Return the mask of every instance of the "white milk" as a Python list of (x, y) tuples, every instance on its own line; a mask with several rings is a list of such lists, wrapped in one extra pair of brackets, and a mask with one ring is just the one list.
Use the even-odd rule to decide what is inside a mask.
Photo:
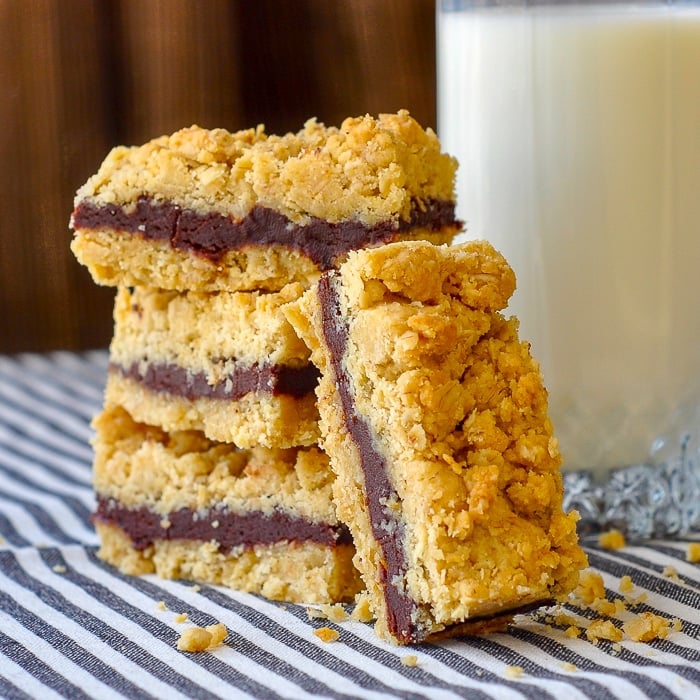
[[(458, 157), (458, 213), (467, 225), (469, 238), (487, 238), (506, 255), (516, 272), (519, 285), (509, 310), (521, 319), (521, 337), (531, 341), (533, 355), (539, 360), (550, 395), (550, 410), (566, 468), (604, 469), (648, 460), (654, 438), (668, 430), (700, 432), (697, 409), (700, 404), (700, 4), (607, 5), (438, 11), (438, 132), (445, 149)], [(673, 412), (688, 400), (692, 409), (678, 416)]]

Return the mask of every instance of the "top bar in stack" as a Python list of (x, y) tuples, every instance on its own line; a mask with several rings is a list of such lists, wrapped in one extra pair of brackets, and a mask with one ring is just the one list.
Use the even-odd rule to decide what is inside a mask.
[(486, 243), (472, 242), (457, 246), (436, 246), (416, 240), (353, 252), (339, 269), (324, 273), (316, 286), (282, 309), (312, 350), (312, 360), (323, 372), (318, 391), (322, 444), (335, 471), (334, 494), (338, 516), (350, 528), (357, 551), (355, 562), (362, 575), (380, 635), (399, 643), (414, 643), (445, 634), (478, 633), (504, 627), (514, 614), (548, 602), (574, 588), (586, 558), (577, 541), (575, 515), (563, 513), (559, 451), (547, 413), (547, 397), (538, 366), (517, 334), (517, 320), (500, 315), (515, 287), (514, 274), (502, 256)]
[(430, 129), (424, 130), (405, 110), (395, 114), (347, 118), (340, 127), (329, 127), (310, 119), (298, 133), (267, 135), (262, 127), (231, 133), (223, 129), (208, 130), (194, 126), (136, 147), (116, 147), (96, 172), (77, 193), (71, 224), (75, 231), (72, 250), (100, 284), (138, 286), (196, 292), (256, 290), (276, 291), (293, 281), (309, 286), (321, 273), (341, 261), (350, 250), (406, 239), (425, 239), (437, 243), (449, 242), (461, 227), (454, 214), (455, 159), (441, 152), (438, 139)]

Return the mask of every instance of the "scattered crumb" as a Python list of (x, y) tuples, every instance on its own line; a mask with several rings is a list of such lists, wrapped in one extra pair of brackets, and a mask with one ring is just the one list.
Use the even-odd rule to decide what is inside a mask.
[(222, 623), (220, 622), (215, 624), (207, 626), (205, 629), (211, 633), (212, 637), (212, 646), (216, 646), (222, 643), (225, 639), (228, 634), (228, 628)]
[(606, 597), (604, 584), (602, 576), (598, 573), (591, 570), (584, 570), (580, 575), (578, 585), (574, 592), (574, 596), (578, 597), (586, 605), (590, 605), (598, 598), (604, 599)]
[(56, 573), (65, 573), (67, 570), (65, 566), (63, 565), (57, 564), (52, 567), (52, 570)]
[(679, 576), (677, 569), (673, 565), (668, 565), (663, 568), (662, 575), (672, 580), (677, 583), (683, 583), (683, 580)]
[(169, 520), (165, 519), (164, 519), (160, 521), (160, 527), (164, 529), (168, 529), (171, 525), (171, 523)]
[(327, 604), (312, 608), (311, 607), (307, 608), (307, 614), (310, 620), (317, 619), (326, 619), (335, 622), (341, 622), (347, 620), (350, 616), (342, 605), (338, 603), (334, 604)]
[(562, 611), (555, 614), (553, 617), (552, 621), (556, 624), (563, 627), (566, 626), (576, 626), (579, 622), (577, 618), (567, 613)]
[(614, 600), (614, 605), (615, 609), (614, 614), (615, 616), (620, 617), (627, 611), (627, 603), (619, 598)]
[(605, 598), (597, 598), (591, 603), (590, 608), (598, 613), (607, 617), (611, 617), (615, 615), (617, 609), (614, 601), (610, 601)]
[(175, 622), (181, 623), (185, 622), (188, 618), (188, 614), (186, 613), (180, 613), (175, 616)]
[(201, 591), (201, 586), (198, 584), (195, 584), (191, 586), (191, 590), (196, 593)]
[(586, 631), (586, 636), (589, 641), (596, 642), (601, 639), (608, 640), (614, 642), (620, 642), (623, 638), (623, 632), (619, 629), (609, 620), (598, 619), (591, 622)]
[(228, 633), (226, 626), (222, 622), (204, 627), (192, 627), (184, 630), (177, 642), (177, 646), (178, 650), (194, 653), (202, 652), (214, 647), (222, 643)]
[(610, 549), (622, 549), (626, 544), (625, 538), (622, 532), (616, 529), (612, 529), (599, 535), (599, 543), (603, 548)]
[(161, 600), (157, 602), (156, 607), (157, 609), (161, 611), (165, 611), (167, 608), (165, 601)]
[(211, 645), (212, 635), (206, 629), (199, 627), (194, 627), (184, 630), (177, 642), (177, 648), (182, 651), (193, 652), (201, 652), (206, 650)]
[[(668, 619), (650, 612), (632, 613), (631, 607), (647, 601), (647, 594), (643, 592), (635, 597), (630, 594), (636, 587), (630, 576), (623, 576), (619, 583), (619, 592), (624, 595), (624, 600), (620, 598), (608, 599), (602, 575), (588, 568), (580, 574), (578, 586), (567, 598), (563, 598), (557, 607), (545, 613), (533, 614), (531, 619), (553, 625), (563, 630), (565, 636), (573, 639), (583, 635), (591, 643), (597, 646), (601, 640), (611, 641), (610, 653), (617, 656), (622, 650), (621, 641), (648, 642), (658, 639), (664, 639), (672, 632), (680, 632), (684, 626), (679, 618)], [(592, 610), (598, 612), (600, 617), (590, 621), (566, 610), (563, 604), (579, 610)], [(672, 566), (666, 566), (663, 572), (664, 576), (679, 580), (677, 570)]]
[(563, 662), (560, 666), (563, 670), (570, 672), (576, 672), (578, 669), (576, 665), (572, 663), (567, 662)]
[(627, 593), (631, 592), (634, 588), (634, 583), (629, 575), (626, 575), (621, 578), (619, 586), (619, 591), (622, 593)]
[(350, 616), (352, 620), (366, 623), (370, 622), (374, 617), (371, 610), (368, 597), (365, 592), (357, 594), (355, 601), (355, 606)]
[(524, 669), (520, 666), (511, 665), (504, 669), (504, 674), (506, 677), (516, 679), (521, 677), (524, 673)]
[(339, 632), (328, 627), (322, 627), (314, 631), (314, 634), (322, 641), (328, 643), (337, 641), (339, 637)]
[(687, 545), (686, 557), (686, 561), (693, 563), (700, 563), (700, 542), (689, 542)]
[(671, 621), (667, 619), (650, 612), (643, 612), (623, 624), (623, 630), (631, 640), (636, 641), (646, 642), (654, 640), (658, 638), (665, 639), (670, 632)]
[(646, 602), (648, 598), (648, 594), (644, 592), (636, 596), (626, 595), (625, 600), (628, 605), (632, 606), (636, 606)]
[(415, 655), (407, 655), (402, 657), (401, 656), (401, 661), (402, 665), (409, 667), (414, 667), (418, 666), (418, 657)]

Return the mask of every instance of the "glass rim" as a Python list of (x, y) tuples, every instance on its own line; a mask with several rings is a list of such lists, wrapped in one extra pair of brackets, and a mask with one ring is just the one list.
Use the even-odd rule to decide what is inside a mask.
[(611, 5), (623, 5), (631, 8), (653, 6), (685, 6), (700, 5), (700, 0), (436, 0), (436, 4), (439, 11), (450, 12), (463, 10), (482, 9), (544, 7), (569, 6)]

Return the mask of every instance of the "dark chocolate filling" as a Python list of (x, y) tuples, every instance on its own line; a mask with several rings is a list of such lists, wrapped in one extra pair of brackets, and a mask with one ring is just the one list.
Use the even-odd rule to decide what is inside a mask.
[(357, 448), (365, 481), (365, 494), (373, 535), (381, 551), (383, 561), (380, 570), (380, 578), (384, 594), (388, 629), (395, 638), (404, 643), (420, 642), (425, 635), (416, 622), (418, 605), (405, 589), (404, 577), (408, 568), (403, 544), (405, 532), (403, 522), (390, 507), (390, 503), (398, 501), (398, 497), (389, 477), (387, 463), (366, 420), (356, 410), (351, 381), (344, 369), (343, 363), (347, 347), (348, 329), (340, 308), (338, 296), (333, 284), (332, 272), (321, 276), (318, 287), (318, 294), (321, 305), (324, 337), (330, 352), (332, 365), (342, 405), (345, 426)]
[(200, 511), (184, 508), (170, 513), (166, 516), (154, 512), (145, 507), (129, 508), (112, 498), (97, 497), (96, 510), (93, 516), (94, 521), (118, 526), (129, 536), (135, 549), (143, 550), (158, 540), (216, 541), (222, 553), (227, 553), (237, 547), (251, 548), (257, 545), (271, 545), (284, 542), (300, 543), (309, 542), (330, 546), (353, 543), (346, 525), (340, 524), (318, 523), (274, 509), (270, 514), (255, 512), (234, 513), (224, 507)]
[(146, 363), (144, 369), (141, 362), (137, 361), (127, 366), (116, 363), (110, 363), (110, 371), (117, 372), (144, 385), (153, 391), (162, 392), (192, 400), (203, 398), (231, 400), (239, 399), (251, 392), (270, 394), (274, 396), (286, 395), (300, 398), (312, 392), (317, 384), (319, 376), (319, 370), (311, 364), (300, 368), (294, 368), (277, 365), (256, 365), (238, 368), (215, 384), (209, 384), (205, 372), (191, 372), (178, 365), (166, 363)]
[(426, 227), (437, 231), (446, 226), (462, 226), (455, 218), (455, 202), (435, 200), (427, 202), (424, 207), (414, 206), (410, 221), (384, 222), (369, 227), (353, 220), (334, 223), (315, 218), (305, 225), (296, 224), (275, 210), (256, 205), (243, 219), (236, 219), (217, 213), (201, 214), (168, 202), (158, 202), (142, 195), (129, 210), (117, 205), (99, 205), (86, 201), (81, 202), (73, 213), (73, 228), (97, 229), (104, 228), (126, 231), (150, 240), (169, 240), (173, 248), (194, 252), (214, 262), (219, 261), (226, 252), (252, 246), (281, 245), (301, 252), (324, 270), (331, 268), (337, 256), (368, 245), (392, 242), (396, 237), (398, 232), (416, 227)]

